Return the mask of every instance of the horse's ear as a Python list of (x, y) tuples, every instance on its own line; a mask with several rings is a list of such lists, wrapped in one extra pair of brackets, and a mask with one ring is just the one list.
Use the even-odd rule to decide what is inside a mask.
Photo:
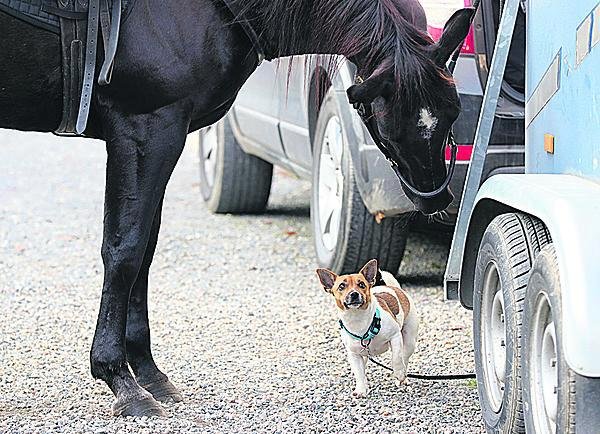
[(469, 31), (473, 16), (475, 12), (475, 8), (465, 8), (457, 11), (451, 16), (444, 27), (444, 31), (433, 52), (433, 61), (439, 66), (443, 68), (457, 48), (462, 45)]
[(370, 77), (361, 83), (352, 86), (348, 88), (347, 93), (350, 104), (354, 104), (358, 103), (369, 104), (373, 102), (378, 97), (383, 96), (389, 92), (392, 85), (391, 79), (384, 74), (378, 74)]

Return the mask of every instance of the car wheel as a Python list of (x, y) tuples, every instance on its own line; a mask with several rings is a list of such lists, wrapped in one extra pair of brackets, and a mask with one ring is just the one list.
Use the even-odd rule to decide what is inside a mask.
[(200, 130), (199, 135), (200, 185), (202, 196), (208, 207), (214, 213), (258, 213), (264, 211), (270, 194), (273, 165), (257, 157), (245, 153), (239, 145), (232, 132), (228, 120), (225, 118), (215, 124)]
[(528, 215), (511, 213), (498, 216), (489, 225), (482, 238), (477, 259), (474, 279), (473, 320), (474, 349), (478, 391), (485, 426), (489, 433), (525, 433), (521, 389), (521, 343), (523, 302), (529, 275), (534, 259), (542, 247), (550, 242), (550, 238), (544, 225), (536, 219)]
[(364, 205), (356, 183), (353, 165), (348, 146), (344, 139), (343, 126), (334, 98), (330, 92), (323, 103), (317, 122), (315, 133), (311, 206), (311, 221), (317, 260), (320, 266), (327, 267), (338, 273), (356, 272), (370, 259), (377, 258), (382, 269), (396, 273), (404, 254), (409, 229), (408, 218), (387, 218), (378, 223)]
[(575, 389), (576, 382), (574, 374), (565, 361), (562, 344), (562, 324), (561, 299), (559, 272), (554, 245), (547, 245), (536, 259), (527, 288), (524, 313), (523, 374), (523, 397), (528, 406), (525, 414), (527, 431), (538, 434), (575, 433), (575, 412), (576, 408)]

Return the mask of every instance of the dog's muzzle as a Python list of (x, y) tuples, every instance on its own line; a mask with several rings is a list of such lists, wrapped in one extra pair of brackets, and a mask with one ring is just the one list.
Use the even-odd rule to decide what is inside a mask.
[(346, 295), (344, 302), (345, 307), (348, 308), (358, 308), (363, 305), (364, 301), (363, 295), (356, 291), (352, 291)]

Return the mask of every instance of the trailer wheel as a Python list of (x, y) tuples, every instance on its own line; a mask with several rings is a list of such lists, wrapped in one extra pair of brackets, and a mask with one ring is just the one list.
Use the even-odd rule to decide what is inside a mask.
[(521, 345), (522, 311), (528, 277), (535, 257), (543, 246), (549, 242), (550, 238), (544, 225), (538, 220), (528, 215), (511, 213), (498, 216), (489, 225), (482, 238), (477, 259), (474, 280), (473, 318), (475, 363), (478, 382), (478, 392), (485, 426), (488, 432), (501, 433), (521, 433), (525, 432), (521, 390)]
[(528, 284), (524, 310), (523, 337), (523, 397), (528, 406), (525, 414), (527, 431), (538, 434), (575, 433), (575, 412), (576, 408), (575, 391), (575, 376), (566, 363), (562, 348), (562, 316), (560, 300), (561, 296), (558, 265), (554, 246), (550, 244), (544, 248), (535, 261)]

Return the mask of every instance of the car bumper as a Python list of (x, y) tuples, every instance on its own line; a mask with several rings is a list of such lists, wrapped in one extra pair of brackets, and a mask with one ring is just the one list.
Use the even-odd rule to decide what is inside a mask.
[(399, 181), (390, 164), (376, 146), (373, 144), (361, 147), (360, 152), (360, 164), (356, 167), (358, 178), (362, 184), (361, 195), (364, 203), (368, 210), (373, 214), (382, 214), (386, 216), (393, 216), (416, 210), (411, 201), (407, 198), (402, 189)]

